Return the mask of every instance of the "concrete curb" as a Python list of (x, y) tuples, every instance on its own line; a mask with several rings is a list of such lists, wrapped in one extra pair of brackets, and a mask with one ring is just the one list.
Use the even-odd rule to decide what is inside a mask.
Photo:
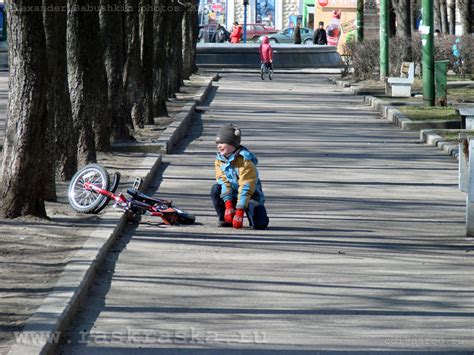
[(207, 96), (212, 86), (212, 82), (218, 79), (218, 74), (214, 74), (208, 81), (193, 97), (194, 103), (187, 104), (170, 125), (166, 128), (155, 142), (141, 142), (119, 143), (112, 145), (113, 151), (142, 152), (149, 153), (155, 153), (157, 152), (169, 154), (173, 148), (183, 137), (192, 123), (193, 114), (194, 114), (196, 106), (201, 104)]
[(446, 141), (443, 137), (438, 134), (438, 130), (426, 129), (428, 130), (420, 130), (420, 141), (438, 148), (457, 159), (459, 154), (459, 148), (458, 144), (451, 141)]
[[(127, 218), (124, 213), (119, 217), (116, 211), (110, 210), (103, 214), (104, 221), (93, 231), (80, 250), (74, 255), (65, 268), (54, 288), (47, 296), (40, 307), (36, 311), (27, 321), (21, 333), (15, 336), (22, 341), (12, 346), (8, 354), (13, 355), (53, 354), (58, 346), (60, 338), (65, 329), (73, 318), (95, 277), (96, 272), (116, 239), (122, 232), (127, 224)], [(191, 123), (196, 105), (202, 103), (208, 94), (214, 80), (218, 77), (214, 76), (200, 90), (194, 97), (194, 103), (185, 106), (173, 124), (165, 130), (166, 135), (160, 139), (159, 145), (165, 146), (167, 152), (184, 136)], [(162, 160), (161, 155), (146, 156), (140, 165), (140, 169), (133, 171), (132, 175), (144, 178), (142, 190), (147, 188), (160, 165)], [(144, 175), (145, 170), (150, 170)]]
[(196, 107), (196, 101), (195, 103), (186, 105), (187, 110), (178, 114), (174, 121), (169, 125), (161, 135), (157, 141), (157, 144), (163, 146), (164, 152), (168, 154), (171, 153), (172, 149), (186, 133), (192, 121), (191, 119)]
[[(459, 149), (457, 145), (445, 140), (439, 135), (438, 135), (434, 129), (458, 129), (460, 125), (459, 121), (447, 120), (425, 121), (421, 122), (413, 121), (407, 117), (395, 107), (386, 103), (382, 100), (370, 95), (364, 95), (364, 103), (365, 103), (380, 113), (382, 118), (386, 119), (404, 130), (420, 130), (420, 141), (438, 148), (457, 159), (458, 159)], [(359, 90), (353, 88), (349, 82), (332, 78), (328, 80), (338, 86), (350, 90), (352, 94), (357, 95)]]

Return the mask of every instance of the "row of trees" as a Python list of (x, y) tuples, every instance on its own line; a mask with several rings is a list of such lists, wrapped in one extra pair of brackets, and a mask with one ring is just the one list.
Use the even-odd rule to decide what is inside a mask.
[(111, 142), (131, 140), (131, 129), (154, 123), (154, 117), (167, 115), (166, 101), (178, 91), (184, 79), (189, 77), (195, 69), (197, 14), (195, 0), (41, 0), (11, 0), (6, 2), (9, 40), (9, 82), (10, 88), (2, 166), (2, 185), (0, 214), (7, 218), (29, 215), (46, 217), (44, 200), (55, 200), (55, 179), (69, 180), (80, 165), (96, 161), (96, 151), (111, 151)]
[[(455, 27), (456, 21), (460, 23), (464, 35), (472, 33), (473, 9), (472, 0), (433, 0), (434, 8), (434, 22), (435, 28), (440, 30), (442, 34), (455, 34)], [(395, 13), (397, 26), (396, 27), (396, 35), (401, 38), (411, 38), (411, 33), (415, 31), (416, 25), (421, 12), (421, 6), (422, 0), (390, 0)], [(458, 13), (459, 18), (455, 18)]]
[[(440, 36), (446, 40), (442, 41), (437, 40), (436, 49), (443, 59), (450, 59), (453, 63), (459, 59), (452, 58), (451, 47), (455, 41), (456, 27), (456, 23), (460, 23), (463, 35), (462, 42), (462, 48), (463, 56), (467, 60), (470, 55), (470, 51), (472, 47), (473, 17), (473, 0), (432, 0), (433, 5), (434, 25), (434, 30), (440, 30)], [(417, 61), (421, 60), (421, 41), (417, 30), (418, 20), (423, 21), (422, 10), (422, 0), (391, 0), (396, 20), (396, 26), (393, 34), (396, 38), (393, 42), (394, 55), (390, 62), (394, 62), (395, 71), (399, 68), (402, 61)]]
[[(435, 60), (450, 60), (449, 68), (463, 76), (474, 74), (474, 36), (472, 36), (474, 15), (473, 0), (433, 0), (434, 20), (434, 30), (439, 29), (440, 35), (435, 38)], [(419, 21), (422, 17), (422, 0), (390, 0), (392, 11), (390, 21), (389, 59), (391, 75), (398, 75), (400, 66), (403, 61), (412, 61), (421, 65), (421, 54), (422, 44), (421, 37), (418, 31)], [(349, 75), (349, 69), (353, 68), (352, 78), (356, 80), (379, 78), (378, 72), (380, 57), (379, 33), (374, 32), (370, 35), (365, 37), (362, 42), (348, 41), (344, 47), (344, 75)], [(375, 0), (359, 0), (369, 8), (376, 8)], [(462, 28), (463, 36), (455, 36), (455, 23), (460, 23)], [(452, 50), (455, 46), (457, 51)]]

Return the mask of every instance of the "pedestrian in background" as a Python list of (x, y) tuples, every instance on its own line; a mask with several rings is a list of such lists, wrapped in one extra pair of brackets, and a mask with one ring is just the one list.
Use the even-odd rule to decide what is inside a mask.
[(242, 28), (237, 21), (233, 23), (235, 24), (234, 25), (233, 30), (230, 36), (231, 38), (231, 43), (240, 43), (240, 41), (242, 33)]
[(213, 38), (211, 42), (220, 43), (228, 42), (230, 38), (230, 33), (220, 24), (218, 24), (215, 32), (214, 33)]
[(255, 229), (266, 229), (269, 223), (269, 219), (264, 204), (265, 201), (262, 186), (257, 168), (258, 161), (255, 155), (246, 148), (241, 145), (241, 130), (237, 127), (231, 124), (226, 124), (220, 128), (215, 141), (217, 145), (217, 154), (215, 162), (215, 170), (216, 184), (213, 185), (211, 191), (211, 199), (218, 216), (218, 227), (231, 227), (238, 229), (243, 227), (244, 212), (246, 214), (249, 223), (249, 227)]
[(327, 36), (326, 32), (324, 28), (324, 22), (322, 21), (319, 22), (319, 26), (316, 30), (313, 35), (313, 44), (320, 45), (327, 45)]
[(298, 22), (295, 27), (294, 32), (293, 38), (294, 40), (294, 44), (301, 44), (301, 36), (300, 23)]
[(265, 35), (262, 39), (262, 43), (260, 44), (259, 51), (260, 56), (261, 64), (265, 65), (266, 68), (273, 70), (273, 64), (272, 66), (273, 58), (273, 50), (269, 42), (269, 38)]
[(199, 30), (197, 39), (198, 43), (204, 43), (205, 41), (205, 31), (204, 26), (199, 26)]

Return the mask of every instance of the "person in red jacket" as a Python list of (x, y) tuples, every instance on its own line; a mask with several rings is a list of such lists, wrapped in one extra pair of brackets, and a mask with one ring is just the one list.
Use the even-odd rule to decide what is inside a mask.
[(234, 22), (234, 25), (233, 30), (230, 36), (231, 38), (231, 43), (239, 43), (241, 38), (242, 32), (242, 27), (237, 23), (239, 22)]
[(273, 70), (272, 61), (273, 63), (273, 51), (271, 46), (269, 42), (269, 38), (265, 35), (262, 39), (259, 50), (261, 63), (268, 67), (268, 68)]

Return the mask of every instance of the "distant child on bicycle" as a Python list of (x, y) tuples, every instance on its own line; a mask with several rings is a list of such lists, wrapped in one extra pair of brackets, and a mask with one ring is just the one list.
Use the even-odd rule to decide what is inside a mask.
[(265, 35), (262, 39), (262, 44), (261, 42), (259, 50), (261, 63), (263, 66), (264, 64), (267, 69), (269, 69), (273, 70), (272, 61), (273, 63), (273, 50), (269, 42), (269, 38)]
[(264, 196), (261, 183), (256, 165), (258, 164), (257, 157), (241, 144), (241, 130), (232, 124), (228, 124), (221, 127), (216, 138), (217, 150), (217, 154), (215, 162), (215, 173), (217, 183), (212, 186), (211, 193), (211, 197), (213, 204), (218, 216), (218, 227), (232, 227), (238, 229), (243, 227), (243, 220), (245, 212), (249, 222), (249, 226), (254, 229), (265, 229), (268, 225), (269, 221), (264, 204)]

